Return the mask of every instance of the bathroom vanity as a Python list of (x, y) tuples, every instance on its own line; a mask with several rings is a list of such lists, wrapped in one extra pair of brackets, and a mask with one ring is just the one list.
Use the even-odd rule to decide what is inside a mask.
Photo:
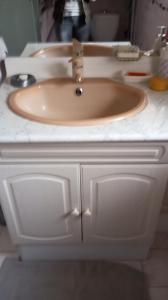
[[(145, 83), (137, 84), (139, 88), (144, 90), (148, 96), (149, 102), (143, 111), (123, 120), (92, 126), (62, 126), (48, 125), (31, 121), (18, 116), (11, 111), (7, 105), (7, 97), (14, 89), (6, 82), (0, 88), (0, 199), (12, 240), (18, 247), (18, 252), (22, 259), (142, 259), (146, 258), (156, 230), (168, 180), (168, 105), (167, 100), (168, 92), (158, 93), (149, 90)], [(30, 71), (37, 76), (37, 72), (51, 78), (53, 74), (53, 68), (50, 74), (45, 64), (51, 67), (51, 63), (67, 65), (67, 60), (59, 58), (58, 60), (42, 60), (33, 58), (7, 59), (7, 66), (8, 74), (13, 74), (15, 65), (18, 61), (18, 71)], [(116, 62), (111, 58), (88, 58), (85, 62), (88, 76), (95, 77), (99, 75), (110, 78), (123, 70), (123, 62)], [(145, 59), (135, 63), (125, 63), (124, 68), (130, 70), (149, 71), (150, 62)], [(94, 70), (93, 65), (99, 64), (98, 68)], [(60, 68), (56, 70), (58, 77)]]
[(167, 164), (168, 160), (168, 144), (152, 143), (71, 143), (61, 143), (57, 144), (12, 145), (1, 145), (0, 187), (1, 202), (13, 242), (19, 246), (19, 253), (23, 259), (43, 258), (105, 258), (132, 259), (145, 258), (153, 238), (168, 178)]

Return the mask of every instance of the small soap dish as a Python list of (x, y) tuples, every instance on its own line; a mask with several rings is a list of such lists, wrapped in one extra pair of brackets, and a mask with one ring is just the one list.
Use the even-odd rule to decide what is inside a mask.
[(121, 71), (121, 76), (124, 82), (133, 83), (137, 83), (144, 82), (150, 79), (153, 75), (151, 73), (138, 71)]
[(35, 83), (36, 81), (35, 77), (33, 75), (24, 73), (22, 74), (18, 74), (11, 76), (10, 81), (11, 85), (15, 87), (27, 87)]
[(142, 55), (141, 54), (139, 47), (131, 45), (127, 46), (119, 46), (116, 52), (116, 58), (121, 61), (132, 61), (139, 60)]

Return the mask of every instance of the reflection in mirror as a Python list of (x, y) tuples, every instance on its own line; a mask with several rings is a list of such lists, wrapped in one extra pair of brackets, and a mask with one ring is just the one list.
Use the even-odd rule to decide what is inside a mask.
[[(167, 26), (168, 20), (168, 0), (119, 0), (115, 1), (107, 0), (100, 1), (100, 0), (90, 1), (91, 18), (90, 27), (89, 41), (130, 41), (144, 50), (152, 49), (158, 33), (158, 26), (163, 25)], [(7, 0), (3, 1), (0, 1), (0, 34), (4, 39), (7, 45), (9, 51), (9, 55), (20, 55), (27, 43), (31, 42), (54, 42), (58, 41), (58, 37), (56, 33), (56, 28), (53, 16), (54, 8), (56, 2), (64, 3), (64, 0)]]
[(133, 4), (132, 19), (131, 37), (132, 43), (138, 45), (141, 49), (146, 50), (153, 48), (154, 42), (157, 37), (159, 30), (158, 26), (165, 25), (167, 28), (168, 24), (168, 1), (166, 0), (135, 0)]
[[(89, 7), (91, 14), (90, 31), (90, 35), (89, 40), (98, 41), (129, 40), (130, 38), (130, 28), (132, 5), (132, 0), (120, 0), (116, 1), (106, 0), (102, 1), (96, 0), (83, 0), (83, 2), (86, 6), (86, 2), (89, 2)], [(50, 0), (49, 2), (45, 0), (40, 0), (41, 24), (41, 37), (44, 42), (58, 40), (58, 36), (55, 31), (55, 26), (54, 22), (53, 13), (56, 15), (55, 19), (58, 20), (58, 24), (60, 21), (59, 14), (60, 10), (62, 12), (63, 7), (62, 3), (68, 1), (77, 2), (73, 0)], [(88, 13), (84, 11), (85, 15)], [(67, 6), (65, 4), (64, 8)]]

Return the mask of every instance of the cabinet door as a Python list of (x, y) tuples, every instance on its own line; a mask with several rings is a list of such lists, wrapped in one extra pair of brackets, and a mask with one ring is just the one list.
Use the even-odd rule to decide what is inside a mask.
[(16, 244), (49, 243), (56, 243), (77, 242), (81, 242), (81, 218), (79, 214), (81, 210), (80, 199), (80, 170), (78, 165), (45, 165), (41, 166), (33, 165), (18, 165), (6, 166), (0, 166), (0, 187), (1, 203), (3, 208), (10, 233), (13, 240)]
[(84, 242), (113, 243), (118, 242), (120, 245), (123, 241), (125, 245), (136, 244), (140, 242), (142, 245), (152, 237), (158, 220), (161, 204), (167, 180), (167, 175), (166, 166), (150, 165), (135, 165), (129, 166), (125, 165), (119, 166), (113, 165), (102, 165), (98, 166), (82, 166), (83, 194), (83, 201), (82, 205), (83, 211), (83, 236)]

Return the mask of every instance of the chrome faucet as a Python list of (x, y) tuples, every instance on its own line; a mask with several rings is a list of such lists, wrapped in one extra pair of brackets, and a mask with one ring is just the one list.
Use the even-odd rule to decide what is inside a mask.
[(83, 80), (83, 46), (78, 40), (74, 39), (73, 42), (72, 53), (72, 57), (70, 61), (71, 63), (72, 61), (72, 75), (76, 83), (81, 83)]
[(6, 71), (5, 60), (7, 53), (7, 49), (4, 41), (3, 38), (0, 37), (0, 84), (3, 83), (3, 82), (6, 78), (7, 73)]

